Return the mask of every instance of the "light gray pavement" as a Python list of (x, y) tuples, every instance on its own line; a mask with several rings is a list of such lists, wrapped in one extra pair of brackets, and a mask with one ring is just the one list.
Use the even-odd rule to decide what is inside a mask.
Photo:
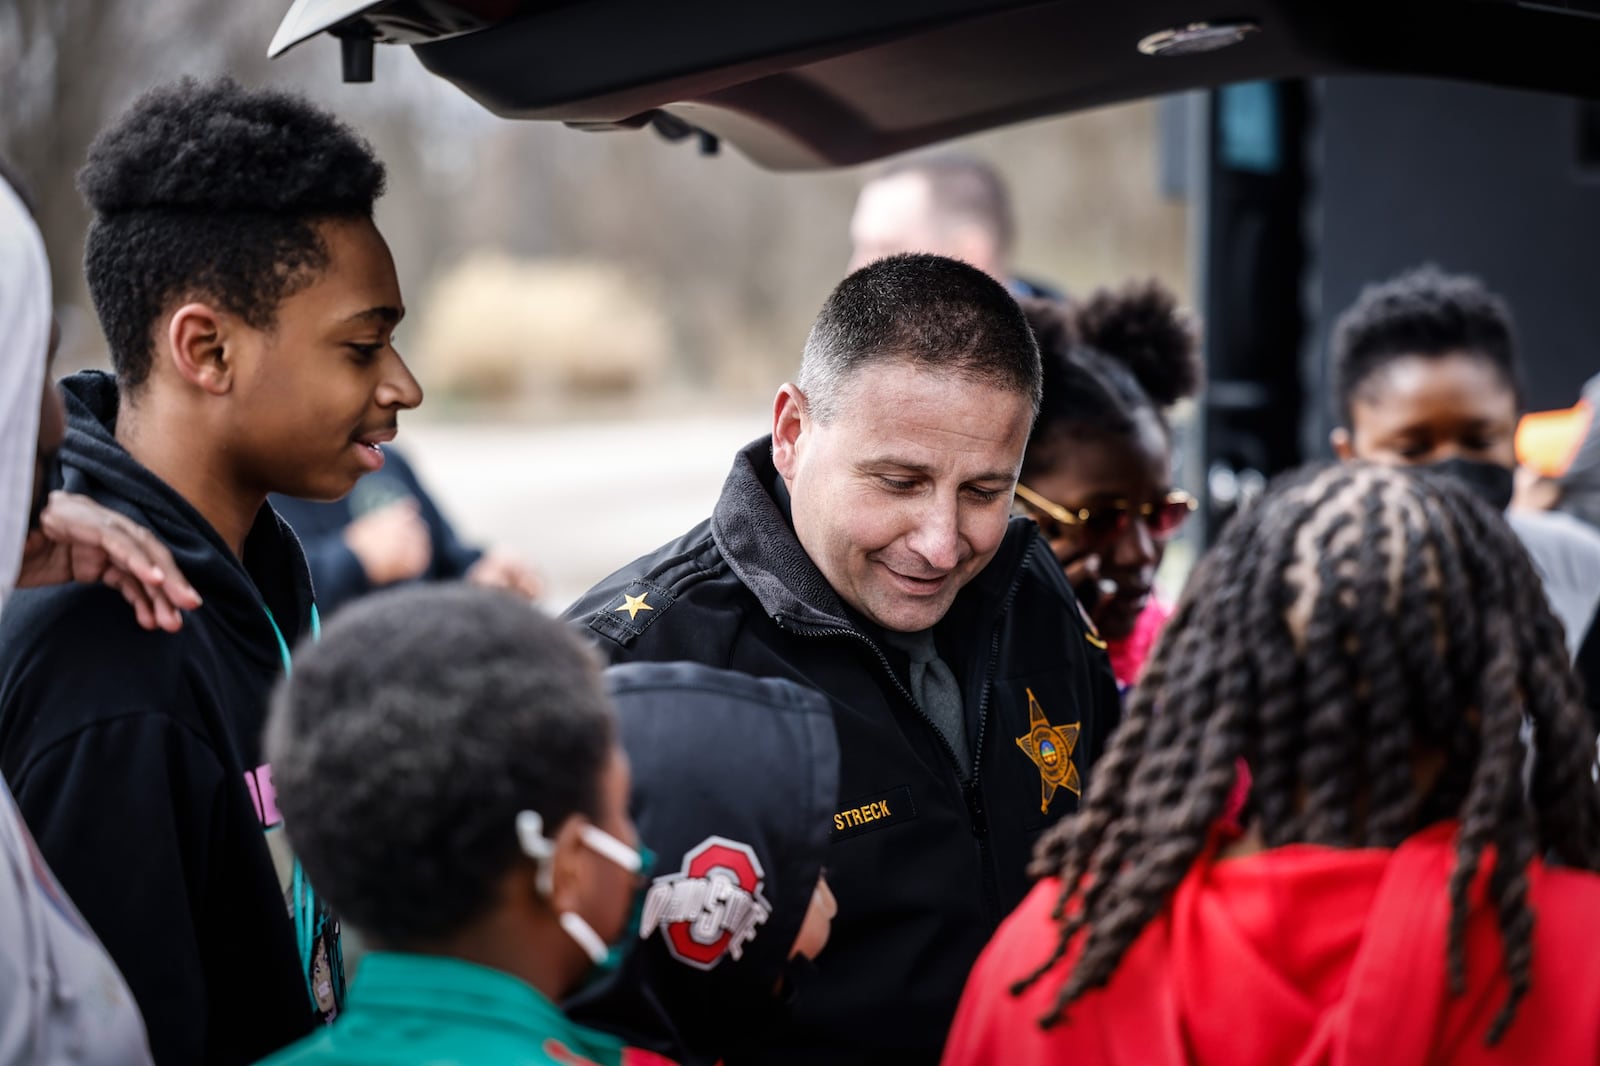
[(398, 444), (464, 538), (511, 549), (535, 565), (545, 582), (547, 608), (558, 612), (599, 579), (680, 534), (710, 514), (736, 449), (768, 431), (769, 415), (765, 404), (754, 404), (745, 412), (685, 416), (681, 414), (555, 425), (430, 423), (403, 419)]

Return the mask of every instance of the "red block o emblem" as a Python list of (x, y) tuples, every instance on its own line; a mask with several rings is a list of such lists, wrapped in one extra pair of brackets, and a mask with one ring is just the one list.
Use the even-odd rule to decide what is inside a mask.
[(661, 927), (670, 954), (697, 969), (712, 970), (727, 954), (740, 959), (743, 949), (769, 917), (771, 908), (762, 895), (765, 874), (751, 846), (713, 835), (685, 854), (681, 872), (656, 878), (647, 897), (641, 935), (646, 940), (655, 928)]

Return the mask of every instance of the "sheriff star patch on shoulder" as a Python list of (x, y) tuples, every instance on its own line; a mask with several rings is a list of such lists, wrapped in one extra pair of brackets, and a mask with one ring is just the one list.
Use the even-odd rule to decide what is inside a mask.
[(646, 894), (640, 925), (640, 939), (647, 942), (658, 929), (669, 955), (695, 969), (710, 971), (730, 956), (736, 963), (771, 915), (771, 907), (763, 894), (765, 873), (752, 846), (713, 834), (684, 854), (681, 872), (656, 877)]
[(1030, 726), (1028, 733), (1015, 739), (1017, 744), (1039, 770), (1041, 781), (1041, 811), (1046, 814), (1058, 788), (1065, 788), (1075, 795), (1081, 795), (1081, 778), (1072, 758), (1081, 729), (1081, 722), (1057, 727), (1050, 723), (1042, 706), (1031, 689), (1027, 689)]
[(624, 645), (643, 634), (675, 600), (674, 594), (666, 588), (653, 582), (637, 579), (632, 581), (615, 595), (590, 619), (589, 628)]

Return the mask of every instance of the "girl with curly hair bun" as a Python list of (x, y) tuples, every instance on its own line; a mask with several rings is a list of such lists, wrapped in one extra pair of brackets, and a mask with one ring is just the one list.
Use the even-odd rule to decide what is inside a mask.
[(1195, 392), (1201, 380), (1194, 331), (1170, 290), (1151, 280), (1097, 293), (1081, 306), (1040, 299), (1022, 303), (1040, 345), (1043, 369), (1043, 399), (1026, 451), (1016, 498), (1019, 512), (1033, 518), (1106, 644), (1119, 685), (1132, 685), (1170, 610), (1155, 597), (1153, 583), (1167, 543), (1195, 506), (1195, 500), (1172, 484), (1172, 434), (1164, 410)]
[[(1590, 948), (1600, 901), (1600, 800), (1579, 686), (1532, 565), (1501, 517), (1452, 477), (1356, 463), (1289, 474), (1233, 523), (1193, 575), (1091, 784), (1083, 812), (1042, 839), (1034, 868), (1044, 880), (997, 934), (973, 972), (943, 1061), (952, 1066), (992, 1063), (1165, 1064), (1507, 1063), (1600, 1061), (1600, 960)], [(1240, 758), (1255, 776), (1244, 831), (1223, 828)]]

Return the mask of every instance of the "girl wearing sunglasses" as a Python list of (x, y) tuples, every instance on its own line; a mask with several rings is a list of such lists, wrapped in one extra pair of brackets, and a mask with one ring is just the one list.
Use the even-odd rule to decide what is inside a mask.
[(1171, 609), (1154, 598), (1153, 583), (1167, 543), (1195, 507), (1195, 499), (1172, 485), (1172, 435), (1164, 410), (1197, 390), (1201, 378), (1195, 334), (1171, 292), (1152, 280), (1098, 293), (1085, 304), (1071, 306), (1049, 301), (1024, 301), (1024, 309), (1039, 341), (1044, 368), (1042, 405), (1026, 450), (1016, 498), (1018, 512), (1034, 520), (1106, 643), (1119, 684), (1132, 685)]

